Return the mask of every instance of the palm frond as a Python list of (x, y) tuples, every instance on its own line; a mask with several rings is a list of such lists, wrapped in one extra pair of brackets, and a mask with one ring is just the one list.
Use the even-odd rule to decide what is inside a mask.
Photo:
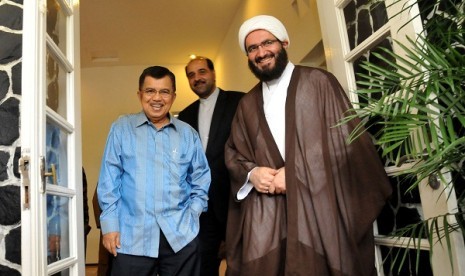
[[(384, 261), (387, 261), (387, 258), (393, 258), (390, 265), (390, 270), (394, 271), (395, 267), (398, 266), (397, 274), (399, 274), (401, 268), (407, 260), (411, 250), (415, 250), (416, 259), (419, 260), (421, 251), (425, 249), (421, 244), (421, 239), (425, 239), (428, 244), (428, 250), (430, 254), (430, 261), (434, 255), (434, 246), (438, 244), (448, 249), (447, 252), (450, 258), (450, 265), (453, 269), (451, 245), (452, 241), (450, 236), (458, 230), (456, 229), (465, 229), (464, 223), (460, 220), (456, 220), (456, 216), (463, 216), (465, 213), (461, 212), (451, 214), (451, 213), (438, 216), (412, 224), (397, 230), (389, 235), (393, 237), (395, 246), (390, 249), (390, 252)], [(417, 274), (419, 270), (419, 262), (417, 261), (415, 265), (415, 270)], [(403, 250), (393, 251), (395, 247), (405, 248)]]
[[(404, 13), (417, 14), (403, 25), (408, 26), (419, 17), (429, 19), (422, 20), (424, 31), (406, 42), (393, 41), (400, 54), (389, 48), (378, 47), (369, 53), (378, 63), (367, 61), (357, 65), (362, 73), (356, 73), (358, 89), (354, 92), (360, 100), (341, 123), (346, 123), (357, 117), (362, 121), (348, 137), (348, 142), (355, 140), (364, 132), (369, 131), (373, 137), (382, 155), (390, 165), (400, 165), (407, 160), (410, 164), (393, 174), (413, 179), (405, 191), (409, 193), (416, 189), (421, 181), (432, 176), (438, 177), (446, 185), (464, 185), (465, 181), (465, 20), (465, 2), (450, 0), (434, 1), (420, 0), (416, 1), (394, 0), (387, 8), (396, 6), (397, 14), (392, 15), (392, 20)], [(433, 254), (433, 247), (438, 243), (447, 249), (452, 268), (452, 233), (459, 230), (465, 233), (465, 191), (457, 199), (459, 208), (456, 213), (449, 213), (422, 221), (397, 230), (390, 235), (401, 237), (403, 250), (392, 248), (391, 261), (391, 271), (396, 270), (398, 274), (403, 264), (413, 257), (417, 260), (413, 269), (418, 272), (421, 247), (420, 238), (429, 242), (430, 259)], [(428, 16), (440, 10), (443, 16), (438, 18)], [(420, 13), (411, 12), (420, 4)], [(411, 250), (416, 250), (415, 256), (409, 255)], [(445, 174), (454, 175), (446, 179)], [(386, 2), (381, 0), (373, 0), (377, 2)], [(448, 10), (443, 12), (445, 5)]]

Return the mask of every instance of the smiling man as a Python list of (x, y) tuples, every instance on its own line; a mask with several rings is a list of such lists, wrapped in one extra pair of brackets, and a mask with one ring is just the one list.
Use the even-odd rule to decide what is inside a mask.
[(382, 164), (368, 135), (364, 135), (351, 144), (346, 143), (347, 137), (360, 121), (356, 120), (340, 126), (335, 127), (351, 107), (347, 96), (333, 75), (323, 70), (295, 65), (288, 61), (287, 52), (290, 42), (286, 29), (280, 21), (273, 16), (261, 15), (245, 21), (239, 29), (239, 45), (248, 59), (249, 68), (260, 81), (239, 103), (225, 150), (225, 160), (231, 176), (231, 187), (234, 200), (230, 201), (226, 241), (227, 251), (227, 275), (346, 275), (359, 276), (376, 274), (374, 263), (374, 243), (372, 224), (392, 191)]
[(211, 179), (209, 166), (196, 131), (187, 124), (171, 116), (169, 112), (176, 97), (175, 75), (165, 67), (153, 66), (144, 70), (139, 79), (139, 87), (137, 95), (142, 107), (141, 112), (120, 117), (111, 127), (103, 156), (97, 191), (99, 203), (102, 210), (100, 220), (104, 246), (114, 257), (112, 267), (112, 275), (200, 275), (200, 258), (198, 252), (199, 217), (201, 213), (207, 210), (208, 191)]
[(230, 134), (230, 126), (238, 104), (244, 93), (233, 91), (224, 91), (216, 86), (216, 75), (213, 62), (205, 57), (198, 57), (189, 61), (185, 68), (186, 73), (191, 89), (200, 98), (179, 113), (179, 119), (185, 121), (198, 131), (211, 169), (212, 180), (209, 193), (208, 211), (203, 213), (200, 218), (200, 231), (199, 235), (201, 259), (201, 276), (218, 276), (221, 259), (219, 252), (221, 242), (225, 240), (228, 203), (230, 195), (230, 185), (229, 174), (224, 162), (224, 146)]

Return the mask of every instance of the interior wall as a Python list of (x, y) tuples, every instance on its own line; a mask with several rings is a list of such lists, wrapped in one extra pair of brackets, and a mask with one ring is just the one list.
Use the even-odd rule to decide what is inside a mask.
[[(92, 229), (88, 237), (86, 264), (94, 264), (98, 262), (98, 251), (99, 233), (96, 228), (93, 214), (92, 199), (98, 177), (101, 159), (105, 144), (107, 135), (112, 122), (121, 114), (136, 112), (141, 110), (139, 102), (136, 96), (139, 75), (146, 66), (114, 67), (83, 68), (81, 72), (82, 90), (82, 103), (83, 165), (87, 173), (90, 221)], [(218, 87), (228, 90), (248, 91), (258, 82), (247, 67), (247, 57), (240, 51), (237, 35), (239, 27), (246, 19), (259, 14), (267, 14), (275, 16), (283, 22), (287, 29), (290, 38), (289, 59), (296, 64), (300, 64), (304, 57), (321, 41), (321, 33), (315, 0), (244, 0), (229, 28), (226, 33), (221, 47), (216, 57), (209, 57), (214, 61), (215, 65)], [(173, 65), (166, 65), (158, 64), (169, 68), (177, 77), (177, 96), (171, 111), (179, 111), (195, 100), (196, 96), (190, 89), (185, 74), (184, 68), (185, 64)]]

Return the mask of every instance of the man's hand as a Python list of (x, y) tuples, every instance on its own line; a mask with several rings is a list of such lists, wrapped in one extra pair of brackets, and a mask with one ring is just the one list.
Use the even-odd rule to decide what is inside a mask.
[(279, 169), (273, 180), (269, 191), (271, 195), (272, 194), (286, 194), (286, 190), (285, 173), (285, 168), (283, 167)]
[(108, 233), (103, 235), (103, 237), (102, 242), (104, 246), (112, 255), (116, 257), (117, 256), (117, 252), (116, 249), (121, 247), (120, 240), (120, 233), (118, 232), (110, 232)]
[(268, 167), (257, 167), (252, 170), (249, 180), (253, 184), (255, 189), (259, 192), (264, 193), (268, 193), (270, 189), (271, 188), (274, 192), (274, 188), (272, 187), (275, 176), (278, 172), (279, 171)]

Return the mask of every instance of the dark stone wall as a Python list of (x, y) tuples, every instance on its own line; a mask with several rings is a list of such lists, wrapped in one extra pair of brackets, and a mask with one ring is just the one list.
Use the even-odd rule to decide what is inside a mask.
[(21, 92), (21, 80), (22, 28), (23, 16), (22, 1), (0, 2), (0, 50), (0, 275), (21, 275), (21, 220), (20, 197), (20, 178), (18, 170), (18, 160), (20, 156), (20, 114)]

